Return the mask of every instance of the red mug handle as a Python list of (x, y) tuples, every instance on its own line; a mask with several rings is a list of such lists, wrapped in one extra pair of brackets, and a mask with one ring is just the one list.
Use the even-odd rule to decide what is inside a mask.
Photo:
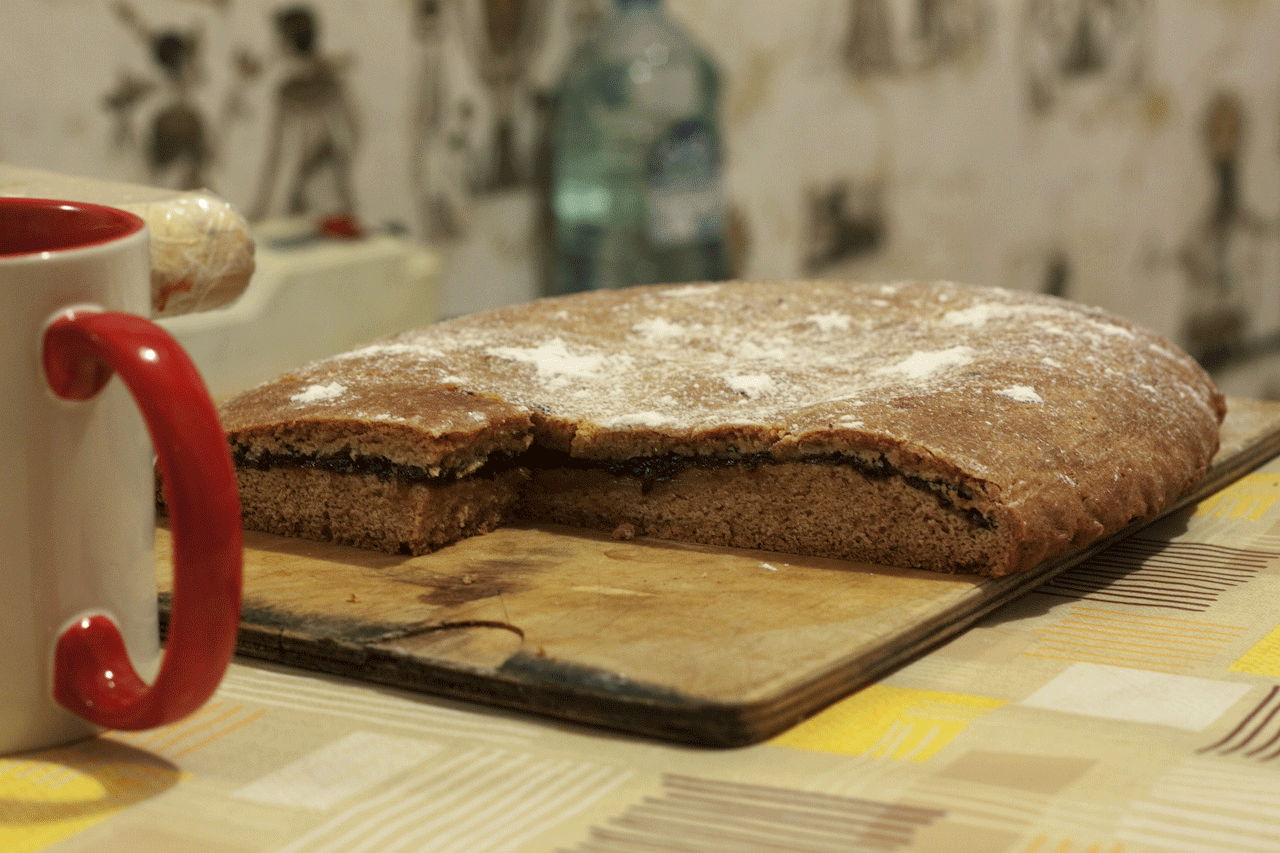
[(156, 453), (170, 519), (174, 570), (172, 606), (165, 652), (156, 678), (149, 687), (134, 670), (117, 627), (106, 616), (94, 615), (78, 620), (59, 637), (54, 654), (53, 696), (64, 707), (98, 725), (113, 729), (138, 730), (173, 723), (198, 709), (215, 691), (233, 654), (239, 619), (242, 584), (242, 533), (238, 492), (229, 450), (213, 404), (195, 367), (177, 342), (163, 328), (132, 314), (88, 310), (67, 312), (55, 319), (44, 332), (42, 357), (46, 378), (56, 396), (79, 401), (95, 396), (115, 372), (121, 376), (142, 413)]

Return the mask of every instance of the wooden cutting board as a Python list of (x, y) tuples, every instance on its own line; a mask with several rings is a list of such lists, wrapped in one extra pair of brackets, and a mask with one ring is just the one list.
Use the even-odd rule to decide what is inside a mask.
[[(420, 557), (406, 557), (246, 531), (244, 604), (238, 650), (241, 654), (302, 668), (670, 740), (713, 746), (743, 745), (767, 739), (964, 629), (986, 614), (1105, 547), (1107, 542), (1017, 576), (996, 580), (899, 569), (844, 561), (641, 539), (623, 542), (604, 534), (554, 526), (508, 527)], [(1232, 398), (1219, 453), (1204, 484), (1169, 513), (1205, 497), (1280, 452), (1280, 404)], [(167, 615), (171, 551), (168, 529), (159, 527), (156, 548), (162, 615)]]

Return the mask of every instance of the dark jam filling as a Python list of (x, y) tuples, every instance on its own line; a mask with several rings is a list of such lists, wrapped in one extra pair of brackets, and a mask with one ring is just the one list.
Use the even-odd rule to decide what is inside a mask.
[[(517, 467), (536, 469), (604, 470), (614, 477), (640, 480), (642, 494), (648, 494), (658, 484), (672, 481), (687, 470), (717, 471), (740, 468), (751, 471), (780, 462), (767, 452), (735, 457), (686, 456), (676, 454), (620, 460), (592, 460), (573, 457), (563, 452), (534, 447), (522, 454), (493, 453), (481, 468), (466, 474), (468, 478), (490, 478)], [(232, 454), (236, 467), (263, 470), (278, 468), (316, 469), (342, 474), (372, 474), (383, 480), (397, 480), (410, 483), (450, 484), (462, 477), (456, 470), (433, 474), (424, 467), (393, 463), (381, 458), (334, 455), (262, 453), (251, 456), (241, 448), (234, 448)], [(976, 509), (958, 507), (956, 500), (971, 501), (975, 495), (967, 487), (927, 479), (904, 473), (896, 468), (881, 454), (874, 457), (853, 456), (832, 453), (800, 459), (805, 464), (850, 467), (867, 479), (876, 480), (900, 477), (907, 485), (933, 496), (942, 509), (961, 513), (976, 527), (995, 530), (996, 523)]]
[[(251, 455), (242, 448), (232, 448), (232, 457), (236, 468), (266, 470), (286, 468), (319, 470), (342, 474), (373, 474), (383, 481), (396, 480), (411, 483), (430, 483), (445, 484), (458, 481), (464, 475), (457, 471), (443, 471), (434, 473), (425, 467), (395, 463), (380, 457), (261, 452)], [(518, 466), (520, 457), (504, 453), (492, 453), (482, 468), (465, 473), (468, 478), (488, 478)]]
[[(714, 471), (740, 468), (750, 471), (781, 462), (769, 453), (763, 452), (737, 457), (686, 456), (675, 454), (651, 457), (637, 457), (625, 460), (591, 460), (572, 457), (565, 453), (534, 447), (523, 456), (521, 464), (537, 469), (605, 470), (614, 477), (640, 479), (642, 494), (648, 494), (657, 484), (669, 482), (688, 470)], [(806, 464), (853, 468), (866, 479), (875, 480), (899, 477), (909, 486), (932, 495), (943, 509), (962, 513), (975, 525), (984, 529), (995, 529), (996, 523), (976, 509), (959, 507), (955, 500), (973, 500), (974, 494), (967, 487), (926, 479), (901, 472), (881, 454), (870, 458), (833, 453), (794, 460)]]

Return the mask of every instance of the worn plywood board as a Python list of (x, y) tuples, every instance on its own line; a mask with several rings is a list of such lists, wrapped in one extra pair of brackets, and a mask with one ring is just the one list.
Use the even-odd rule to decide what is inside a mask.
[[(753, 743), (777, 733), (967, 627), (979, 618), (1105, 547), (1105, 543), (1014, 577), (991, 580), (824, 559), (641, 539), (621, 542), (599, 533), (552, 526), (508, 527), (420, 557), (405, 557), (247, 531), (244, 605), (239, 643), (241, 654), (304, 668), (677, 741), (720, 746)], [(1204, 484), (1170, 512), (1202, 499), (1280, 451), (1280, 404), (1232, 399), (1221, 449)], [(157, 531), (157, 565), (162, 591), (169, 589), (169, 531)]]

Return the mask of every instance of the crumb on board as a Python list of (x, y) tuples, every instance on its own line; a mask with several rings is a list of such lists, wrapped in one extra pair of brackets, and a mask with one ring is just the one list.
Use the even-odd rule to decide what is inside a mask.
[(629, 541), (635, 538), (636, 534), (636, 529), (631, 523), (621, 523), (612, 531), (612, 539), (620, 541)]

